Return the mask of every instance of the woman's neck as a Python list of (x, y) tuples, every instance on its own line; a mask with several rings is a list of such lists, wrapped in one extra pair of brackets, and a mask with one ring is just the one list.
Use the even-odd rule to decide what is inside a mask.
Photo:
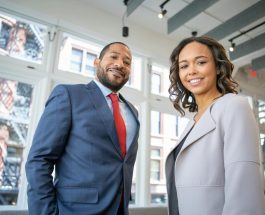
[(196, 102), (198, 107), (198, 110), (195, 116), (194, 115), (194, 120), (197, 122), (201, 117), (203, 114), (212, 103), (217, 99), (222, 96), (222, 94), (218, 92), (219, 93), (212, 94), (214, 95), (202, 97), (196, 98)]

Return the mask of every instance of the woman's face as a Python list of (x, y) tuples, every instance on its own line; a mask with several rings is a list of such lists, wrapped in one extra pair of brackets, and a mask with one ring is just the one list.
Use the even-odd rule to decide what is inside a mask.
[(205, 45), (194, 41), (186, 45), (181, 51), (179, 55), (179, 76), (182, 83), (184, 87), (188, 90), (196, 97), (204, 95), (213, 95), (219, 92), (218, 91), (216, 85), (217, 74), (216, 67), (212, 54), (208, 47)]

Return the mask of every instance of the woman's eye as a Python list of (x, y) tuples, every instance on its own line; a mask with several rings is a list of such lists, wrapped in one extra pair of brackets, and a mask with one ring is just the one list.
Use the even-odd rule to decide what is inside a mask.
[(206, 61), (199, 61), (198, 64), (202, 64), (201, 65), (206, 63)]
[(183, 69), (187, 68), (187, 65), (181, 65), (180, 64), (179, 69)]

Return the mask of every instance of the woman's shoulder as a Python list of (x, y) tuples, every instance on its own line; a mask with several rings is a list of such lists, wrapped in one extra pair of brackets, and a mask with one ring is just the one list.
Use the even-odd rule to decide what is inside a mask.
[(238, 105), (247, 104), (248, 102), (248, 101), (247, 97), (237, 94), (232, 93), (228, 93), (224, 95), (218, 99), (216, 103), (224, 103), (228, 105), (228, 106), (231, 105)]
[(216, 102), (216, 104), (215, 106), (218, 111), (223, 110), (226, 114), (229, 112), (235, 112), (233, 111), (239, 112), (244, 111), (242, 112), (248, 111), (251, 109), (247, 97), (241, 95), (230, 93), (228, 93), (219, 98)]

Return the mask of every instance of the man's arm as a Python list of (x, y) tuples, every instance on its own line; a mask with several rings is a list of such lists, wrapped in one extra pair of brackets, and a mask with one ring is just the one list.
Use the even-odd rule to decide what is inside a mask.
[(52, 173), (54, 169), (54, 166), (61, 155), (66, 143), (71, 123), (71, 108), (68, 93), (65, 87), (59, 86), (54, 89), (48, 100), (43, 114), (40, 120), (34, 136), (32, 145), (28, 157), (26, 165), (26, 172), (28, 183), (28, 207), (30, 215), (37, 215), (57, 214), (56, 194), (54, 189)]

